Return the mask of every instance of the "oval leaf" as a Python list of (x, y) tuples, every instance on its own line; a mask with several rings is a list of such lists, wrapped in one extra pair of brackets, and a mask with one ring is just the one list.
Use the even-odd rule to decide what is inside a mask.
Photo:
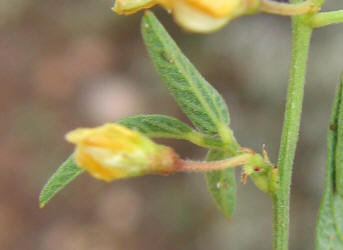
[(142, 21), (142, 33), (145, 44), (155, 67), (163, 81), (169, 92), (197, 129), (206, 134), (213, 135), (226, 133), (226, 127), (229, 121), (228, 109), (223, 99), (220, 95), (200, 74), (192, 64), (183, 54), (173, 40), (154, 15), (150, 12), (146, 12)]

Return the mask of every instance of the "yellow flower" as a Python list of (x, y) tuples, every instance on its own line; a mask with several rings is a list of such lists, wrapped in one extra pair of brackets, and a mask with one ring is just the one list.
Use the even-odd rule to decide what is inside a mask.
[(242, 15), (254, 13), (258, 11), (261, 0), (116, 0), (113, 10), (119, 14), (132, 14), (142, 9), (146, 9), (158, 4), (162, 6), (173, 14), (175, 21), (186, 30), (194, 32), (205, 33), (214, 31), (220, 28), (233, 19)]
[(79, 167), (84, 169), (96, 178), (111, 181), (115, 179), (129, 177), (138, 176), (153, 173), (170, 173), (175, 171), (179, 161), (179, 157), (171, 148), (161, 145), (155, 143), (151, 140), (138, 132), (129, 129), (118, 124), (107, 124), (96, 128), (80, 128), (70, 132), (66, 135), (66, 139), (77, 146), (74, 155), (75, 160)]
[(115, 2), (115, 6), (113, 9), (115, 12), (121, 15), (123, 14), (126, 15), (132, 14), (142, 9), (146, 9), (151, 7), (158, 3), (155, 2), (157, 1), (147, 0), (116, 0)]

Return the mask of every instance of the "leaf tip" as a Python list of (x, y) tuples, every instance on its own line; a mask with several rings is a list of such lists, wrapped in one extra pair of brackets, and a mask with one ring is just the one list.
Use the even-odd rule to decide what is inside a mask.
[(39, 208), (42, 208), (40, 209), (44, 208), (48, 201), (48, 199), (47, 201), (44, 197), (45, 189), (45, 184), (41, 191), (39, 195)]

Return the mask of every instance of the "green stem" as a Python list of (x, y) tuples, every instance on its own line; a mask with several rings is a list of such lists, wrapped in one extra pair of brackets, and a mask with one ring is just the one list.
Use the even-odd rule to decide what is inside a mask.
[[(312, 0), (312, 3), (317, 6), (320, 7), (324, 4), (325, 0)], [(291, 2), (298, 2), (301, 0), (291, 0)]]
[(311, 23), (312, 27), (316, 28), (325, 26), (333, 24), (343, 23), (343, 10), (337, 10), (339, 11), (334, 11), (319, 13), (315, 15), (311, 18)]
[(274, 227), (273, 225), (274, 237), (273, 242), (274, 250), (284, 250), (288, 249), (289, 226), (289, 209), (290, 189), (292, 170), (298, 136), (301, 116), (306, 70), (306, 65), (308, 56), (308, 52), (312, 30), (311, 26), (308, 23), (310, 15), (300, 15), (292, 18), (292, 28), (293, 32), (292, 53), (291, 66), (285, 114), (278, 162), (280, 187), (277, 192), (273, 197)]
[(297, 15), (316, 12), (319, 10), (317, 5), (313, 5), (315, 4), (313, 2), (308, 0), (300, 3), (295, 4), (281, 3), (276, 1), (270, 0), (262, 0), (260, 6), (261, 11), (267, 13), (278, 15), (283, 15), (288, 16)]

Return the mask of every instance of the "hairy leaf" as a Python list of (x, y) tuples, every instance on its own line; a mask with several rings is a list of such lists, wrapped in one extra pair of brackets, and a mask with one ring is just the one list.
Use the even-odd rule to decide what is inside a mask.
[[(154, 64), (168, 90), (181, 108), (199, 131), (205, 134), (214, 135), (219, 135), (225, 140), (230, 140), (232, 135), (228, 134), (226, 127), (229, 123), (229, 113), (226, 104), (220, 95), (201, 75), (181, 51), (176, 44), (156, 18), (151, 12), (146, 12), (142, 22), (142, 33), (147, 49)], [(226, 170), (206, 173), (206, 177), (209, 190), (217, 205), (223, 212), (226, 217), (230, 217), (234, 209), (236, 194), (236, 187), (234, 177), (234, 170)], [(209, 153), (209, 159), (221, 158), (217, 151)], [(224, 184), (218, 188), (219, 183)]]
[(341, 111), (342, 105), (343, 83), (340, 83), (334, 103), (330, 121), (330, 128), (328, 133), (328, 137), (326, 171), (325, 184), (322, 202), (320, 208), (317, 222), (316, 239), (316, 250), (330, 250), (343, 249), (342, 224), (343, 223), (342, 216), (342, 212), (343, 202), (337, 192), (336, 173), (338, 164), (337, 160), (343, 152), (337, 152), (339, 143), (342, 143), (343, 137), (338, 137), (338, 131), (343, 128), (339, 128), (339, 121), (342, 114)]
[(195, 144), (203, 147), (212, 148), (218, 148), (223, 147), (222, 141), (218, 138), (201, 134), (194, 130), (192, 128), (175, 118), (163, 115), (135, 115), (137, 116), (132, 116), (119, 121), (117, 122), (129, 128), (137, 130), (142, 133), (150, 137), (155, 138), (165, 138), (182, 139), (190, 141)]
[[(231, 218), (235, 208), (236, 194), (236, 184), (234, 172), (234, 169), (227, 169), (222, 171), (213, 171), (206, 173), (206, 178), (209, 190), (215, 202), (227, 219)], [(222, 151), (218, 150), (211, 150), (207, 157), (207, 161), (221, 160), (227, 158), (228, 154)]]
[(343, 250), (343, 201), (340, 195), (336, 195), (336, 193), (333, 197), (333, 209), (334, 219), (337, 236), (340, 241), (340, 245)]
[[(343, 100), (343, 91), (339, 92), (340, 98), (339, 96), (340, 100), (338, 107), (337, 114), (337, 120), (335, 124), (337, 132), (337, 139), (335, 153), (336, 151), (335, 158), (336, 156), (335, 163), (335, 181), (337, 193), (343, 198)], [(343, 76), (342, 74), (341, 84), (342, 86), (343, 82)]]
[(171, 138), (182, 139), (186, 139), (187, 135), (193, 132), (193, 129), (187, 125), (175, 118), (163, 115), (135, 115), (137, 116), (132, 116), (119, 121), (118, 123), (131, 129), (134, 129), (150, 137)]
[(72, 154), (57, 170), (50, 178), (46, 184), (44, 186), (40, 194), (39, 200), (40, 206), (42, 209), (46, 204), (46, 203), (52, 199), (62, 188), (68, 184), (83, 172), (83, 170), (78, 167), (77, 166), (73, 159), (73, 158)]
[(180, 107), (186, 114), (198, 130), (206, 134), (215, 135), (224, 131), (229, 121), (228, 111), (224, 101), (218, 92), (203, 78), (192, 64), (183, 54), (167, 32), (151, 12), (146, 12), (142, 22), (142, 34), (148, 51), (155, 67), (159, 73), (169, 92), (174, 98)]

